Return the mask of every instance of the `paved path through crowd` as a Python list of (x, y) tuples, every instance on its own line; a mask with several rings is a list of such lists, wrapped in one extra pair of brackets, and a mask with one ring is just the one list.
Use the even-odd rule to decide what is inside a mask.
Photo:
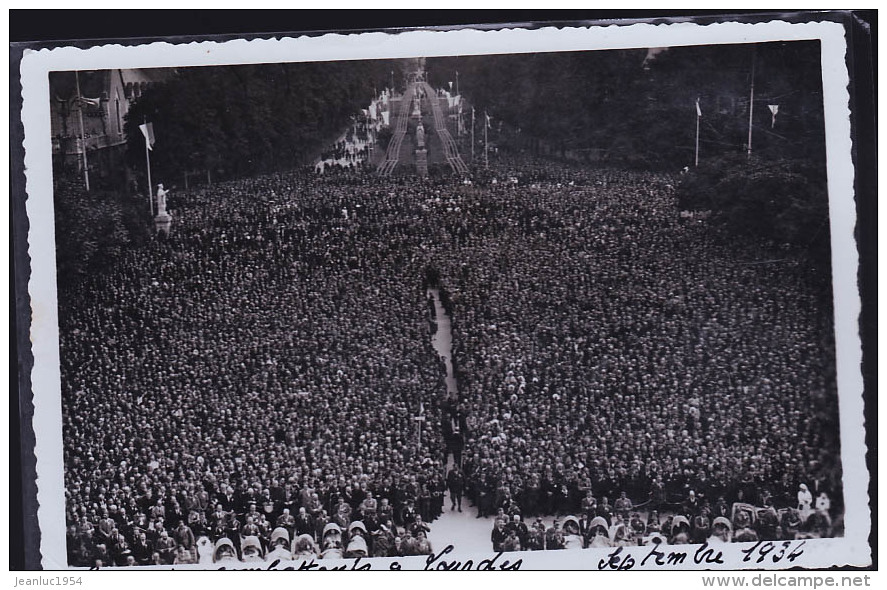
[[(477, 510), (467, 498), (463, 498), (462, 513), (451, 509), (451, 502), (449, 492), (445, 496), (443, 514), (431, 524), (431, 531), (428, 538), (437, 554), (451, 544), (459, 554), (471, 554), (488, 556), (492, 554), (491, 532), (494, 524), (493, 517), (477, 518)], [(452, 364), (452, 328), (451, 319), (441, 302), (439, 290), (431, 287), (426, 293), (433, 299), (435, 311), (436, 331), (432, 338), (432, 344), (440, 357), (444, 360), (446, 367), (446, 379), (447, 395), (455, 394), (459, 391)], [(546, 526), (550, 526), (555, 518), (547, 516), (542, 519)], [(453, 459), (451, 454), (448, 459), (447, 472), (453, 465)]]
[[(432, 523), (429, 539), (435, 551), (439, 552), (448, 545), (452, 545), (462, 552), (490, 552), (490, 535), (493, 521), (489, 518), (478, 519), (476, 510), (467, 499), (463, 499), (462, 512), (450, 510), (451, 504), (449, 492), (447, 492), (444, 505), (444, 514)], [(447, 394), (456, 394), (458, 390), (452, 363), (452, 335), (451, 320), (441, 301), (439, 290), (431, 287), (427, 294), (433, 299), (435, 311), (436, 331), (432, 338), (432, 345), (446, 364), (446, 380)], [(453, 460), (450, 454), (447, 470), (451, 469)]]
[(434, 287), (428, 290), (428, 295), (433, 298), (435, 309), (435, 318), (437, 329), (435, 333), (432, 337), (432, 344), (439, 355), (444, 360), (446, 367), (446, 382), (448, 394), (457, 394), (458, 390), (454, 374), (452, 362), (452, 335), (451, 320), (441, 302), (439, 290)]

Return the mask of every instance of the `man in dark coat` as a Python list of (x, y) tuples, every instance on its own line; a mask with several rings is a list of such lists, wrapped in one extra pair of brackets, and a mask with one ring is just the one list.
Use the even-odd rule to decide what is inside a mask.
[(458, 507), (458, 511), (462, 512), (461, 504), (464, 491), (465, 480), (462, 472), (458, 465), (454, 465), (447, 475), (447, 488), (450, 494), (451, 504), (451, 511)]
[(400, 513), (400, 522), (402, 526), (410, 526), (415, 520), (415, 518), (418, 513), (413, 499), (408, 499), (405, 506), (402, 509)]
[(295, 532), (296, 536), (304, 534), (308, 534), (314, 536), (315, 532), (315, 525), (314, 520), (311, 515), (307, 513), (305, 507), (300, 507), (298, 514), (295, 518)]
[(495, 522), (494, 527), (491, 533), (491, 538), (493, 549), (495, 552), (503, 551), (503, 544), (509, 534), (505, 527), (505, 521), (501, 519), (497, 518)]

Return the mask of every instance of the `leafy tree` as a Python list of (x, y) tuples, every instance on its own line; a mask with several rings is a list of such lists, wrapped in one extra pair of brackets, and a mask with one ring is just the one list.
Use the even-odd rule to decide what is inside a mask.
[[(486, 111), (519, 133), (505, 133), (515, 147), (537, 149), (543, 144), (559, 155), (597, 153), (605, 155), (610, 162), (674, 170), (694, 162), (696, 113), (694, 103), (700, 97), (703, 113), (700, 132), (701, 158), (706, 159), (745, 150), (748, 139), (749, 93), (754, 68), (753, 152), (779, 159), (805, 159), (824, 163), (824, 135), (819, 48), (816, 42), (784, 42), (763, 44), (675, 47), (648, 53), (646, 49), (430, 58), (426, 63), (433, 79), (452, 79), (458, 70), (461, 90), (481, 115)], [(780, 105), (774, 125), (768, 104)]]
[(733, 154), (718, 159), (688, 174), (678, 187), (678, 205), (685, 209), (711, 211), (715, 219), (732, 233), (751, 235), (806, 247), (820, 263), (826, 263), (829, 255), (828, 198), (823, 168), (802, 160), (777, 160)]
[(138, 126), (147, 120), (153, 124), (156, 140), (151, 156), (152, 172), (160, 183), (164, 177), (180, 178), (183, 173), (208, 171), (217, 176), (238, 177), (289, 169), (305, 164), (349, 125), (354, 114), (367, 106), (375, 89), (382, 89), (390, 79), (391, 62), (365, 62), (295, 63), (179, 68), (168, 82), (148, 89), (132, 107), (127, 116), (128, 162), (137, 173), (144, 174), (145, 143)]

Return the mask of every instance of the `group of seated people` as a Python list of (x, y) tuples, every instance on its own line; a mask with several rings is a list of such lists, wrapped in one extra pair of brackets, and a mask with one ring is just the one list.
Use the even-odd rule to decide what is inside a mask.
[[(232, 560), (247, 562), (260, 561), (425, 555), (432, 553), (428, 537), (430, 526), (412, 496), (393, 506), (388, 496), (377, 498), (368, 490), (361, 494), (342, 493), (325, 508), (318, 500), (318, 494), (310, 491), (299, 500), (279, 508), (280, 504), (270, 499), (260, 503), (245, 499), (243, 494), (232, 495), (230, 488), (216, 497), (208, 510), (201, 509), (210, 498), (204, 489), (180, 500), (161, 495), (155, 500), (150, 492), (133, 503), (131, 512), (115, 505), (103, 510), (98, 518), (84, 517), (68, 526), (67, 544), (69, 565), (89, 567), (196, 564)], [(429, 521), (440, 513), (440, 506), (435, 506)]]
[(498, 507), (491, 536), (494, 551), (526, 551), (615, 547), (664, 543), (670, 545), (788, 540), (832, 537), (834, 532), (830, 511), (831, 501), (825, 492), (819, 493), (814, 506), (809, 502), (807, 485), (801, 484), (798, 506), (776, 509), (765, 496), (765, 505), (760, 507), (741, 502), (729, 503), (721, 496), (714, 503), (691, 490), (682, 504), (661, 512), (648, 506), (638, 509), (624, 493), (611, 506), (605, 496), (599, 503), (590, 490), (582, 502), (582, 511), (554, 519), (548, 526), (539, 515), (530, 526), (525, 521), (517, 505), (512, 504), (510, 513), (504, 507)]

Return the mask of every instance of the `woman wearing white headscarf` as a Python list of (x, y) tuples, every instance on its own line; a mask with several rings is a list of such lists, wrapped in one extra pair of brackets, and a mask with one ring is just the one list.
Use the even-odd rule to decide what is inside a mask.
[(799, 488), (798, 495), (798, 507), (802, 520), (805, 520), (812, 512), (813, 496), (806, 484), (802, 483)]

